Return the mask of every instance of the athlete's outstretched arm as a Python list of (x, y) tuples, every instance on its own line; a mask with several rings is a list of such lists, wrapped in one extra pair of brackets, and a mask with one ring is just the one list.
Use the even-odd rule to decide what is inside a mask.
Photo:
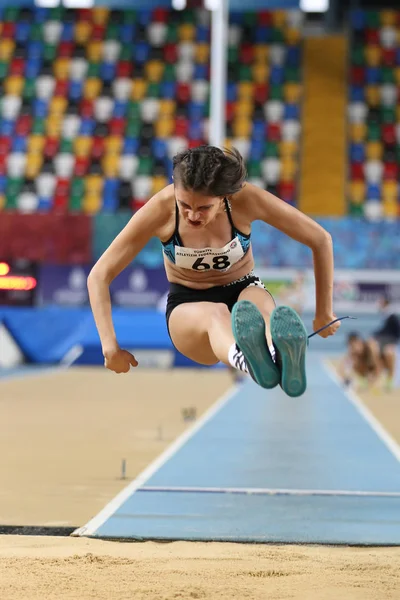
[[(326, 230), (313, 220), (295, 208), (268, 192), (251, 184), (247, 183), (241, 193), (246, 195), (246, 203), (249, 207), (249, 215), (252, 220), (261, 220), (271, 225), (297, 241), (307, 246), (312, 250), (313, 256), (316, 287), (316, 313), (314, 323), (314, 331), (336, 318), (333, 312), (333, 288), (334, 266), (332, 238)], [(319, 334), (324, 337), (334, 334), (340, 325), (339, 321)]]
[(160, 228), (165, 222), (167, 216), (158, 195), (149, 200), (131, 219), (125, 227), (115, 239), (93, 267), (88, 278), (88, 288), (91, 307), (99, 334), (106, 367), (118, 373), (129, 371), (130, 365), (137, 366), (137, 362), (133, 355), (126, 351), (119, 348), (112, 320), (112, 313), (109, 287), (111, 283), (131, 262), (153, 236), (157, 235)]

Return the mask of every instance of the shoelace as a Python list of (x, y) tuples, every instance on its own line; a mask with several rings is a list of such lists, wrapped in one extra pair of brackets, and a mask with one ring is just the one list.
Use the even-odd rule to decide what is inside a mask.
[(314, 336), (326, 329), (335, 323), (339, 321), (341, 321), (345, 319), (351, 319), (356, 320), (357, 318), (358, 317), (348, 316), (345, 316), (337, 318), (336, 319), (309, 335), (308, 334), (308, 339), (309, 339)]

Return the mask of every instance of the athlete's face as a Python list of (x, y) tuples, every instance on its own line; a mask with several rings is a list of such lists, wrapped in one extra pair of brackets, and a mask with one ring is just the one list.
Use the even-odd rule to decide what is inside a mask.
[(186, 190), (180, 187), (175, 187), (175, 196), (180, 214), (190, 227), (200, 228), (205, 226), (212, 221), (220, 210), (222, 205), (223, 199), (217, 197), (204, 195), (190, 190)]

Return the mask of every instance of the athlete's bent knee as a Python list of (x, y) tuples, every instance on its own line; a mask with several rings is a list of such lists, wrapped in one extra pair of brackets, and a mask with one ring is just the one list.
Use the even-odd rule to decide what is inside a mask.
[(210, 321), (211, 325), (214, 322), (221, 323), (221, 321), (228, 319), (230, 319), (230, 313), (228, 308), (226, 304), (222, 303), (214, 303), (210, 312)]

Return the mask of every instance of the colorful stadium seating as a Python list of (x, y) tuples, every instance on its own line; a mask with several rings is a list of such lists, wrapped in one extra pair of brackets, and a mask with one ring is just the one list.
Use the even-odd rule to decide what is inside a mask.
[[(25, 212), (82, 212), (90, 214), (138, 208), (153, 194), (171, 181), (171, 158), (179, 150), (208, 142), (209, 95), (210, 13), (204, 10), (169, 11), (164, 9), (131, 11), (111, 11), (104, 8), (69, 10), (62, 7), (26, 9), (10, 7), (0, 12), (0, 179), (0, 208)], [(300, 129), (301, 63), (301, 13), (297, 11), (233, 13), (229, 29), (227, 109), (227, 146), (236, 145), (246, 158), (250, 180), (280, 195), (288, 202), (295, 203)]]
[(397, 218), (400, 213), (400, 193), (398, 181), (398, 163), (400, 156), (400, 122), (399, 99), (400, 71), (400, 52), (398, 44), (398, 27), (400, 23), (400, 12), (389, 10), (379, 12), (375, 10), (368, 11), (358, 10), (351, 14), (352, 35), (350, 57), (349, 82), (350, 87), (348, 112), (349, 126), (349, 183), (348, 190), (350, 213), (354, 215), (363, 215), (371, 219), (388, 218)]

